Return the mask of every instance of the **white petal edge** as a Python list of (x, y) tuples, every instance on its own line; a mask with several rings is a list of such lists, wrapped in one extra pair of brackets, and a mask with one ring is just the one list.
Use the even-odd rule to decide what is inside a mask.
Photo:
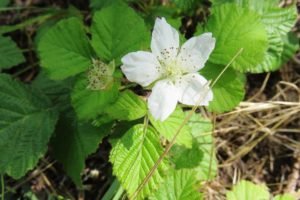
[(152, 92), (148, 99), (148, 107), (154, 119), (158, 120), (163, 121), (169, 117), (175, 109), (178, 101), (178, 92), (176, 88), (170, 80), (166, 79), (157, 82), (152, 89)]
[(194, 37), (191, 38), (182, 45), (178, 58), (181, 63), (186, 69), (186, 71), (191, 72), (196, 72), (203, 68), (215, 46), (216, 39), (212, 37), (212, 33), (205, 33), (201, 35)]
[(135, 82), (145, 87), (149, 85), (156, 80), (161, 77), (160, 68), (161, 68), (160, 64), (156, 58), (152, 53), (143, 51), (136, 51), (138, 52), (133, 52), (128, 54), (124, 56), (121, 60), (123, 64), (121, 67), (122, 72), (123, 72), (128, 80), (132, 82)]
[(179, 34), (177, 30), (173, 28), (170, 24), (169, 25), (165, 19), (166, 18), (156, 18), (154, 28), (152, 33), (151, 46), (152, 53), (156, 55), (158, 59), (163, 61), (166, 60), (171, 60), (175, 58), (177, 56), (179, 48)]
[(183, 104), (190, 105), (195, 106), (193, 105), (202, 106), (208, 106), (209, 102), (213, 99), (213, 95), (212, 91), (209, 87), (208, 82), (205, 78), (197, 73), (191, 73), (181, 77), (181, 79), (177, 80), (175, 85), (179, 93), (179, 101)]

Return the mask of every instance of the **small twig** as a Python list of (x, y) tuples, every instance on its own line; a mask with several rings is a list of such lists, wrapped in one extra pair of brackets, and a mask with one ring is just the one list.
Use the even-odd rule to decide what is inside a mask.
[(262, 94), (262, 93), (265, 89), (267, 84), (270, 77), (270, 74), (272, 73), (267, 73), (267, 74), (263, 82), (262, 86), (257, 93), (248, 99), (247, 101), (252, 101), (253, 100), (261, 94)]

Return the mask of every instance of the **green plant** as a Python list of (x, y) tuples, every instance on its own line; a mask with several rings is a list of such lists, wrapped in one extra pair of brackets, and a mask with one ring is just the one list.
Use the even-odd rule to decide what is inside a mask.
[[(149, 50), (152, 24), (122, 1), (113, 1), (109, 3), (92, 1), (93, 13), (91, 27), (87, 26), (80, 17), (74, 16), (49, 23), (46, 28), (42, 26), (37, 36), (37, 49), (40, 61), (41, 72), (31, 85), (26, 85), (3, 73), (0, 76), (0, 161), (0, 174), (6, 174), (14, 178), (20, 178), (37, 165), (39, 159), (46, 153), (48, 144), (51, 148), (51, 155), (62, 163), (66, 172), (78, 187), (82, 186), (80, 175), (85, 166), (85, 159), (96, 150), (99, 144), (106, 137), (112, 145), (110, 157), (114, 174), (129, 198), (172, 199), (202, 199), (204, 194), (197, 192), (201, 182), (213, 179), (217, 173), (217, 161), (214, 154), (213, 123), (194, 110), (200, 105), (205, 106), (210, 112), (221, 113), (234, 109), (244, 98), (245, 73), (258, 73), (276, 70), (292, 57), (298, 47), (291, 29), (296, 19), (296, 11), (295, 7), (279, 8), (271, 1), (239, 0), (213, 0), (209, 19), (199, 25), (194, 39), (187, 40), (178, 54), (179, 42), (185, 38), (167, 23), (168, 19), (157, 19), (155, 24), (164, 23), (161, 28), (153, 29), (159, 44), (151, 45), (152, 55)], [(7, 69), (23, 62), (24, 58), (20, 50), (9, 37), (0, 36), (0, 69)], [(258, 189), (247, 182), (243, 182), (228, 194), (228, 199), (234, 199), (237, 193), (245, 194), (244, 190)], [(170, 40), (177, 45), (162, 53), (159, 45)], [(154, 95), (156, 86), (160, 82), (162, 86), (156, 96), (147, 98), (146, 92), (152, 89)], [(152, 75), (147, 68), (160, 66), (165, 72)], [(180, 9), (191, 9), (196, 1), (190, 1)], [(135, 92), (137, 84), (143, 86), (144, 90), (140, 93)], [(263, 198), (269, 198), (269, 192), (261, 189)], [(170, 60), (162, 59), (166, 54), (175, 54)], [(183, 5), (184, 1), (175, 0), (174, 4)], [(143, 59), (132, 52), (146, 55)], [(134, 65), (140, 65), (146, 68), (136, 69)], [(184, 71), (197, 65), (196, 69)], [(150, 80), (150, 75), (156, 77)], [(184, 93), (190, 88), (189, 93)]]

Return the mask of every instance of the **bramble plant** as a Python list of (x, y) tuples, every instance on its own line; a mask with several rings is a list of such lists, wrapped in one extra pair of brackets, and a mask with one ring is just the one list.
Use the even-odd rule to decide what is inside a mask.
[[(77, 186), (82, 187), (81, 173), (85, 167), (85, 159), (96, 150), (101, 141), (106, 138), (112, 146), (109, 157), (115, 178), (113, 186), (130, 199), (189, 199), (203, 199), (205, 194), (198, 191), (202, 183), (211, 180), (216, 176), (218, 167), (214, 149), (213, 126), (212, 120), (202, 115), (199, 109), (205, 109), (212, 113), (222, 113), (233, 110), (243, 100), (245, 93), (245, 74), (268, 72), (276, 70), (293, 56), (298, 48), (292, 28), (296, 21), (297, 12), (295, 6), (280, 8), (275, 0), (213, 0), (208, 19), (200, 22), (191, 37), (187, 38), (178, 30), (181, 24), (180, 11), (192, 12), (191, 7), (202, 5), (196, 0), (172, 0), (178, 9), (175, 14), (162, 13), (140, 14), (127, 5), (127, 1), (94, 1), (90, 4), (93, 11), (91, 26), (87, 25), (80, 14), (74, 11), (56, 11), (51, 14), (59, 17), (50, 18), (41, 25), (36, 36), (37, 53), (40, 60), (41, 71), (32, 83), (27, 85), (4, 73), (0, 73), (0, 173), (18, 179), (34, 168), (47, 151), (63, 165), (65, 171)], [(22, 52), (8, 36), (0, 36), (0, 69), (8, 69), (25, 61)], [(233, 191), (226, 194), (228, 199), (246, 199), (235, 195), (238, 185)], [(270, 194), (266, 191), (264, 198), (269, 198)], [(10, 29), (3, 29), (2, 33), (8, 33)]]

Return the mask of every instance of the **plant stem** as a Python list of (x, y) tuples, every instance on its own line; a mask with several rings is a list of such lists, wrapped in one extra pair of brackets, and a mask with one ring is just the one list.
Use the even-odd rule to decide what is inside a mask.
[(5, 193), (4, 195), (5, 189), (4, 177), (1, 173), (1, 200), (4, 200), (4, 197)]

